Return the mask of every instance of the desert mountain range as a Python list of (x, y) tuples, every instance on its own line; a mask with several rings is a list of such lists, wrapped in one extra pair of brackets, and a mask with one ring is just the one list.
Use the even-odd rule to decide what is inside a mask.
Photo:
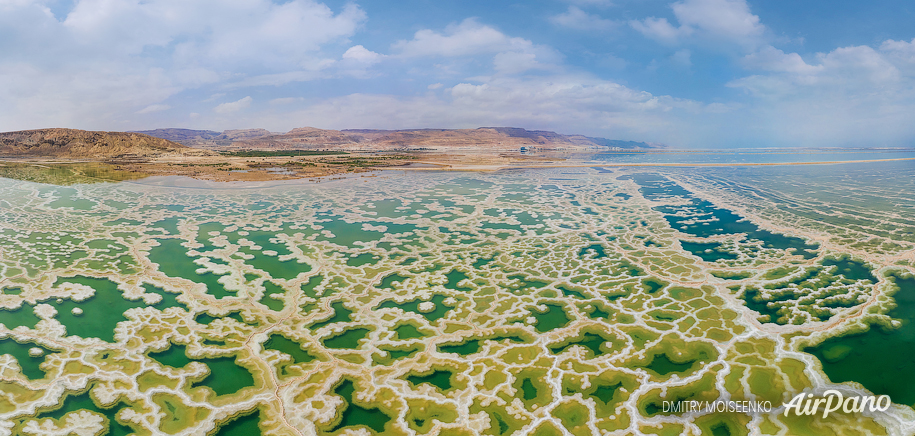
[(540, 131), (506, 127), (483, 127), (475, 129), (442, 129), (378, 130), (364, 129), (332, 130), (304, 127), (284, 133), (270, 132), (264, 129), (228, 130), (221, 132), (205, 130), (173, 129), (160, 129), (136, 132), (172, 141), (191, 147), (214, 149), (326, 149), (371, 150), (423, 150), (478, 149), (490, 151), (507, 150), (517, 150), (522, 147), (536, 149), (639, 149), (662, 148), (660, 144), (614, 140), (576, 135), (564, 135), (549, 131)]
[(0, 156), (78, 158), (104, 159), (108, 158), (133, 159), (143, 159), (167, 155), (184, 156), (198, 156), (212, 153), (202, 150), (196, 150), (172, 141), (135, 132), (106, 132), (59, 128), (30, 130), (0, 133)]
[(304, 150), (327, 149), (355, 151), (470, 151), (493, 152), (528, 150), (620, 150), (662, 148), (659, 144), (613, 140), (576, 135), (565, 135), (547, 131), (535, 131), (518, 128), (486, 127), (474, 129), (360, 130), (331, 130), (303, 127), (282, 134), (261, 129), (229, 130), (218, 132), (206, 130), (164, 129), (130, 132), (109, 132), (56, 128), (0, 133), (0, 156), (15, 157), (50, 157), (61, 158), (137, 160), (167, 156), (179, 157), (212, 155), (212, 150)]

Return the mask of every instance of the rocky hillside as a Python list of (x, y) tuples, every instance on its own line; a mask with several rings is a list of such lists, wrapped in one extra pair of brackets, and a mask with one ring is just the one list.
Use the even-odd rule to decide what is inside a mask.
[(179, 155), (200, 154), (201, 150), (193, 150), (175, 142), (139, 133), (88, 131), (72, 129), (51, 128), (43, 129), (0, 133), (0, 156), (77, 158), (88, 159), (140, 159), (171, 154)]
[(174, 128), (166, 128), (152, 130), (131, 132), (143, 134), (176, 142), (190, 147), (207, 148), (221, 148), (229, 146), (234, 142), (258, 138), (266, 136), (278, 134), (264, 129), (247, 129), (227, 130), (223, 132), (219, 132), (207, 130), (198, 130)]
[(337, 148), (359, 150), (403, 150), (428, 149), (446, 151), (450, 149), (517, 150), (523, 147), (527, 149), (637, 149), (660, 148), (658, 144), (613, 140), (576, 135), (564, 135), (549, 131), (535, 131), (518, 128), (496, 127), (485, 127), (473, 129), (372, 130), (368, 129), (330, 130), (306, 127), (294, 129), (286, 133), (278, 134), (261, 129), (226, 131), (222, 133), (201, 130), (161, 129), (141, 132), (193, 147), (227, 149), (316, 149)]

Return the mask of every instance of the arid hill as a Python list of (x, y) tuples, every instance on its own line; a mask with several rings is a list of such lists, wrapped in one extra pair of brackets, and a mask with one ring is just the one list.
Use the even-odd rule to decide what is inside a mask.
[(219, 132), (208, 130), (198, 130), (175, 128), (165, 128), (143, 131), (136, 131), (131, 133), (138, 133), (164, 139), (182, 144), (186, 146), (200, 148), (222, 148), (230, 146), (233, 142), (280, 134), (263, 129), (245, 129), (227, 130), (223, 132)]
[(0, 156), (73, 158), (88, 159), (111, 159), (134, 160), (169, 155), (197, 155), (209, 153), (199, 150), (195, 150), (171, 141), (139, 133), (88, 131), (73, 129), (52, 128), (0, 133)]
[(581, 135), (564, 135), (549, 131), (534, 131), (518, 128), (496, 127), (485, 127), (473, 129), (372, 130), (368, 129), (332, 130), (304, 127), (280, 134), (272, 133), (262, 129), (237, 130), (220, 133), (212, 131), (177, 129), (160, 129), (141, 132), (194, 147), (216, 149), (253, 149), (268, 150), (301, 149), (392, 150), (432, 150), (445, 151), (457, 149), (491, 151), (517, 150), (521, 148), (549, 150), (566, 149), (639, 149), (662, 148), (656, 144), (595, 138)]

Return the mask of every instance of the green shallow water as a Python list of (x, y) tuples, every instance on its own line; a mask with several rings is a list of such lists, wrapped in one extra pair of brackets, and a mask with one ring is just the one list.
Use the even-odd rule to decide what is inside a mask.
[(359, 342), (367, 337), (371, 330), (364, 328), (358, 328), (354, 329), (345, 329), (342, 333), (336, 334), (323, 340), (324, 345), (329, 348), (338, 349), (355, 349), (359, 348)]
[[(59, 302), (52, 300), (44, 302), (54, 307), (57, 311), (56, 319), (66, 327), (68, 335), (74, 336), (99, 338), (107, 342), (114, 342), (114, 330), (118, 323), (127, 319), (124, 313), (131, 308), (147, 307), (142, 300), (127, 300), (118, 288), (117, 284), (107, 279), (102, 279), (86, 277), (59, 278), (57, 285), (67, 282), (88, 286), (94, 289), (94, 295), (88, 299), (78, 302), (67, 299)], [(82, 314), (74, 314), (74, 309), (82, 310)], [(169, 303), (164, 301), (160, 303)]]
[(199, 362), (205, 364), (209, 369), (209, 374), (202, 379), (193, 383), (194, 386), (206, 386), (213, 390), (217, 396), (232, 394), (246, 387), (254, 386), (254, 379), (249, 371), (236, 363), (236, 358), (232, 356), (209, 358), (190, 358), (187, 354), (187, 345), (171, 344), (165, 351), (147, 353), (150, 358), (164, 365), (179, 369), (183, 368), (192, 362)]
[(6, 309), (0, 310), (0, 324), (4, 325), (11, 330), (17, 327), (23, 326), (31, 329), (35, 327), (40, 320), (38, 316), (34, 314), (33, 308), (30, 305), (23, 303), (19, 308), (11, 310)]
[(414, 375), (407, 377), (407, 381), (413, 385), (418, 387), (420, 385), (425, 383), (433, 386), (437, 388), (441, 391), (446, 391), (451, 389), (452, 385), (451, 379), (453, 375), (453, 372), (444, 370), (436, 370), (430, 374), (423, 376)]
[(873, 324), (867, 332), (847, 335), (831, 338), (814, 347), (808, 347), (804, 351), (813, 354), (821, 361), (824, 371), (833, 383), (852, 381), (860, 383), (876, 395), (889, 395), (893, 402), (915, 406), (915, 324), (915, 277), (902, 278), (892, 277), (899, 290), (892, 295), (897, 306), (886, 314), (903, 322), (899, 328), (889, 330)]
[(259, 425), (261, 418), (261, 414), (259, 410), (254, 411), (243, 415), (221, 424), (214, 436), (257, 436), (262, 434)]
[[(21, 369), (22, 374), (26, 376), (29, 380), (38, 380), (46, 377), (46, 371), (41, 369), (40, 366), (45, 360), (48, 355), (54, 351), (33, 342), (20, 343), (10, 338), (5, 339), (0, 339), (0, 355), (8, 354), (16, 359)], [(36, 356), (31, 356), (28, 351), (32, 348), (38, 348), (42, 350), (43, 354)]]
[(177, 239), (159, 239), (159, 245), (150, 249), (149, 260), (159, 265), (159, 269), (168, 276), (183, 278), (198, 283), (204, 284), (208, 293), (218, 299), (236, 296), (238, 291), (229, 291), (217, 280), (221, 277), (211, 272), (198, 273), (199, 266), (191, 261), (194, 260), (187, 253), (187, 249), (181, 245), (183, 240)]
[(341, 414), (340, 421), (325, 434), (334, 433), (345, 428), (366, 428), (376, 434), (383, 434), (385, 427), (391, 418), (383, 412), (376, 408), (365, 408), (353, 403), (353, 395), (355, 391), (355, 384), (349, 380), (343, 380), (334, 390), (335, 394), (340, 396), (346, 401), (346, 405)]
[(32, 419), (36, 419), (40, 422), (45, 419), (52, 419), (59, 420), (69, 413), (85, 410), (97, 413), (103, 416), (107, 425), (107, 431), (103, 431), (96, 436), (125, 436), (137, 434), (132, 426), (122, 424), (116, 419), (116, 415), (124, 408), (124, 404), (119, 402), (107, 408), (99, 407), (92, 399), (90, 395), (90, 390), (87, 390), (80, 394), (68, 393), (61, 404), (53, 408), (45, 408), (34, 417), (22, 419), (23, 422)]
[[(0, 181), (0, 269), (1, 304), (22, 308), (0, 313), (0, 322), (27, 335), (42, 335), (32, 303), (50, 304), (71, 337), (77, 334), (108, 340), (104, 353), (52, 350), (35, 359), (26, 355), (31, 345), (0, 338), (0, 353), (12, 354), (34, 386), (43, 386), (62, 369), (49, 366), (65, 355), (74, 362), (67, 371), (105, 371), (137, 399), (156, 387), (169, 402), (117, 405), (171, 416), (172, 425), (199, 418), (219, 436), (285, 432), (273, 427), (295, 422), (299, 433), (433, 434), (438, 421), (453, 427), (440, 433), (453, 435), (478, 424), (482, 434), (549, 434), (548, 423), (578, 436), (599, 430), (650, 433), (658, 421), (646, 420), (646, 411), (660, 404), (645, 391), (664, 390), (676, 398), (703, 398), (706, 379), (717, 396), (720, 379), (733, 398), (769, 375), (789, 383), (794, 356), (744, 316), (757, 314), (729, 305), (727, 298), (746, 298), (748, 308), (776, 317), (781, 307), (830, 285), (852, 296), (806, 305), (834, 308), (865, 299), (891, 258), (902, 269), (913, 270), (904, 248), (871, 241), (860, 235), (872, 231), (905, 238), (909, 188), (888, 194), (876, 221), (860, 223), (827, 244), (828, 253), (792, 234), (829, 233), (790, 214), (804, 202), (752, 203), (766, 193), (762, 182), (759, 197), (730, 195), (746, 188), (712, 171), (665, 169), (656, 177), (631, 181), (617, 177), (649, 169), (600, 170), (567, 168), (466, 174), (449, 172), (385, 172), (317, 183), (294, 182), (266, 188), (178, 181), (187, 187), (147, 184), (58, 188)], [(856, 380), (905, 400), (905, 387), (880, 385), (891, 378), (906, 386), (915, 367), (890, 351), (912, 356), (904, 335), (909, 322), (897, 331), (873, 330), (807, 350), (821, 358), (830, 378)], [(867, 215), (864, 187), (835, 192), (836, 204), (815, 204), (836, 223)], [(178, 408), (182, 390), (215, 407), (229, 401), (244, 401), (246, 411), (237, 417)], [(66, 281), (84, 283), (95, 289), (95, 297), (79, 302), (47, 296)], [(719, 417), (698, 417), (690, 432), (743, 435), (741, 425), (721, 424)], [(862, 371), (858, 355), (877, 355), (880, 381)], [(186, 376), (193, 360), (209, 367), (209, 375), (183, 381), (162, 374)], [(141, 291), (163, 299), (149, 308), (142, 300), (123, 298)], [(843, 256), (845, 243), (868, 255), (865, 263)], [(718, 205), (712, 183), (723, 185), (722, 204), (735, 203), (732, 211)], [(895, 317), (911, 318), (901, 291)], [(118, 323), (131, 334), (115, 346), (112, 341)], [(217, 357), (193, 358), (187, 354), (201, 345)], [(799, 388), (770, 386), (776, 396)], [(737, 211), (760, 219), (766, 226), (745, 220)], [(678, 416), (667, 416), (664, 424), (686, 423)], [(431, 398), (416, 398), (417, 391), (438, 392)], [(875, 349), (878, 333), (890, 344)], [(38, 344), (57, 344), (53, 338), (39, 337)], [(48, 231), (48, 225), (68, 228), (66, 232)], [(157, 429), (138, 429), (139, 434), (157, 434)], [(858, 208), (841, 209), (846, 198)], [(559, 419), (546, 423), (539, 418), (548, 414)], [(658, 432), (676, 434), (673, 424)], [(830, 366), (847, 366), (845, 376)], [(4, 384), (12, 391), (24, 383)]]

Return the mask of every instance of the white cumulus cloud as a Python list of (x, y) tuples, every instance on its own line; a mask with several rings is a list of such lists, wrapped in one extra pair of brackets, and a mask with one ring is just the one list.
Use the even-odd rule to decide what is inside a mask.
[(56, 17), (46, 5), (47, 0), (0, 1), (0, 102), (0, 130), (54, 126), (64, 126), (94, 129), (128, 129), (140, 127), (127, 114), (167, 113), (168, 98), (181, 92), (206, 87), (214, 88), (210, 92), (240, 83), (255, 82), (254, 78), (270, 84), (321, 77), (317, 72), (330, 66), (322, 52), (325, 46), (347, 40), (366, 20), (365, 12), (353, 3), (336, 11), (316, 0), (290, 0), (281, 4), (268, 0), (197, 0), (193, 1), (159, 0), (130, 1), (114, 0), (74, 0), (69, 10), (61, 9)]
[(395, 43), (392, 48), (404, 57), (435, 56), (453, 57), (458, 56), (466, 56), (487, 53), (496, 53), (506, 51), (530, 51), (533, 47), (533, 43), (529, 40), (516, 37), (510, 37), (490, 26), (484, 25), (471, 18), (463, 21), (459, 24), (448, 25), (444, 32), (440, 33), (430, 29), (417, 30), (412, 40), (402, 40)]
[(760, 45), (764, 39), (766, 27), (762, 25), (758, 16), (751, 13), (746, 0), (685, 0), (671, 4), (671, 8), (680, 26), (674, 26), (665, 18), (650, 17), (642, 20), (629, 21), (632, 27), (646, 36), (665, 43), (680, 43), (691, 37), (719, 44), (735, 44), (751, 48)]

